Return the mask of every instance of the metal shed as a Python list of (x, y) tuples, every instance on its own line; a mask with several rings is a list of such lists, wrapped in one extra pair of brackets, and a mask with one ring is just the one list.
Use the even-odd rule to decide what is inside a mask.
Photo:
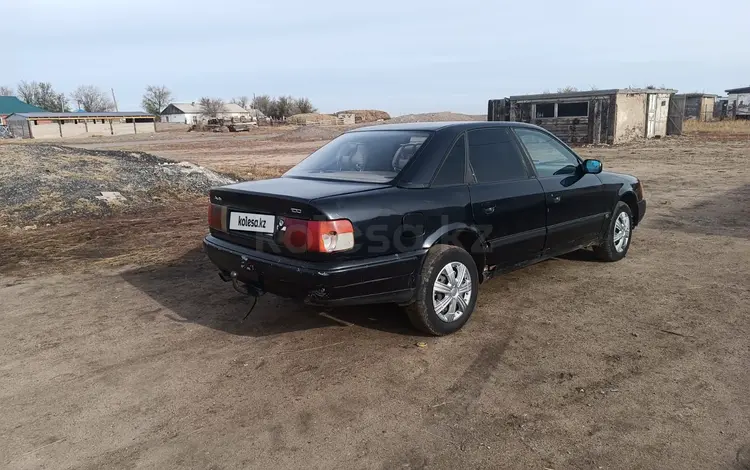
[(628, 88), (562, 93), (550, 93), (531, 95), (520, 95), (498, 100), (490, 100), (488, 106), (488, 121), (506, 120), (526, 122), (535, 124), (545, 128), (556, 135), (562, 140), (572, 144), (597, 144), (604, 143), (615, 144), (643, 138), (661, 137), (670, 134), (680, 134), (682, 125), (682, 108), (670, 109), (671, 98), (677, 91), (670, 89), (634, 89)]
[(48, 112), (29, 112), (27, 113), (16, 113), (7, 117), (6, 121), (14, 136), (24, 138), (53, 138), (132, 134), (137, 133), (155, 133), (155, 116), (142, 112), (103, 112), (99, 113), (87, 112), (62, 113)]

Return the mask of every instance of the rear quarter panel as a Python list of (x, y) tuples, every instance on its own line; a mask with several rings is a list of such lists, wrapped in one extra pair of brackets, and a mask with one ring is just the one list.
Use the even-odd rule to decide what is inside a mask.
[(355, 230), (355, 249), (344, 254), (348, 258), (363, 258), (409, 252), (421, 249), (426, 239), (442, 227), (454, 223), (464, 223), (472, 218), (469, 191), (465, 184), (447, 187), (435, 188), (410, 188), (390, 187), (375, 191), (324, 198), (314, 202), (317, 208), (331, 219), (345, 218), (351, 221)]

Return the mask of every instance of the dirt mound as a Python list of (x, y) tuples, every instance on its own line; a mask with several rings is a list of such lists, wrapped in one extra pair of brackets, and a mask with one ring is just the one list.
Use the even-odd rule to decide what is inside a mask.
[(346, 126), (328, 126), (324, 127), (318, 126), (305, 126), (291, 130), (280, 135), (276, 138), (283, 141), (307, 141), (330, 140), (342, 134), (351, 128)]
[(478, 121), (485, 120), (484, 116), (476, 115), (469, 115), (460, 113), (446, 112), (438, 112), (436, 113), (410, 114), (396, 117), (391, 119), (388, 123), (401, 123), (424, 122), (461, 121)]
[(312, 113), (304, 113), (290, 116), (287, 120), (288, 123), (300, 125), (308, 124), (327, 123), (334, 124), (336, 120), (336, 117), (331, 115), (326, 114)]
[(338, 112), (334, 114), (342, 113), (353, 114), (355, 115), (355, 123), (375, 122), (382, 120), (387, 120), (391, 119), (390, 115), (387, 112), (379, 110), (343, 110)]
[(232, 178), (187, 162), (177, 162), (141, 152), (111, 151), (97, 151), (51, 145), (24, 145), (12, 144), (0, 146), (0, 224), (21, 225), (50, 224), (77, 219), (101, 216), (145, 206), (161, 205), (205, 195), (211, 187), (235, 182)]

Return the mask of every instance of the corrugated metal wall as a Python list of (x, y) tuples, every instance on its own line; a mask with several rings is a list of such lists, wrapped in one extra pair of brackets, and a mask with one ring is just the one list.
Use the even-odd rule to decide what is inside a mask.
[(28, 121), (24, 118), (10, 116), (7, 120), (7, 123), (13, 133), (14, 137), (19, 138), (32, 138), (29, 132)]

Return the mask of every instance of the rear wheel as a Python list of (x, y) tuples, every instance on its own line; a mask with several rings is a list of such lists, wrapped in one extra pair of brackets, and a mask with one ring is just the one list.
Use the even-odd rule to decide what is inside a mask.
[(594, 247), (594, 252), (599, 259), (606, 261), (617, 261), (625, 257), (629, 248), (632, 235), (633, 223), (633, 218), (632, 213), (628, 205), (624, 202), (620, 201), (616, 206), (605, 237), (599, 246)]
[(447, 245), (437, 245), (429, 251), (424, 262), (417, 291), (416, 301), (407, 307), (407, 313), (412, 324), (418, 329), (426, 333), (437, 336), (449, 334), (458, 330), (467, 322), (475, 307), (479, 281), (476, 265), (470, 254), (461, 248)]

